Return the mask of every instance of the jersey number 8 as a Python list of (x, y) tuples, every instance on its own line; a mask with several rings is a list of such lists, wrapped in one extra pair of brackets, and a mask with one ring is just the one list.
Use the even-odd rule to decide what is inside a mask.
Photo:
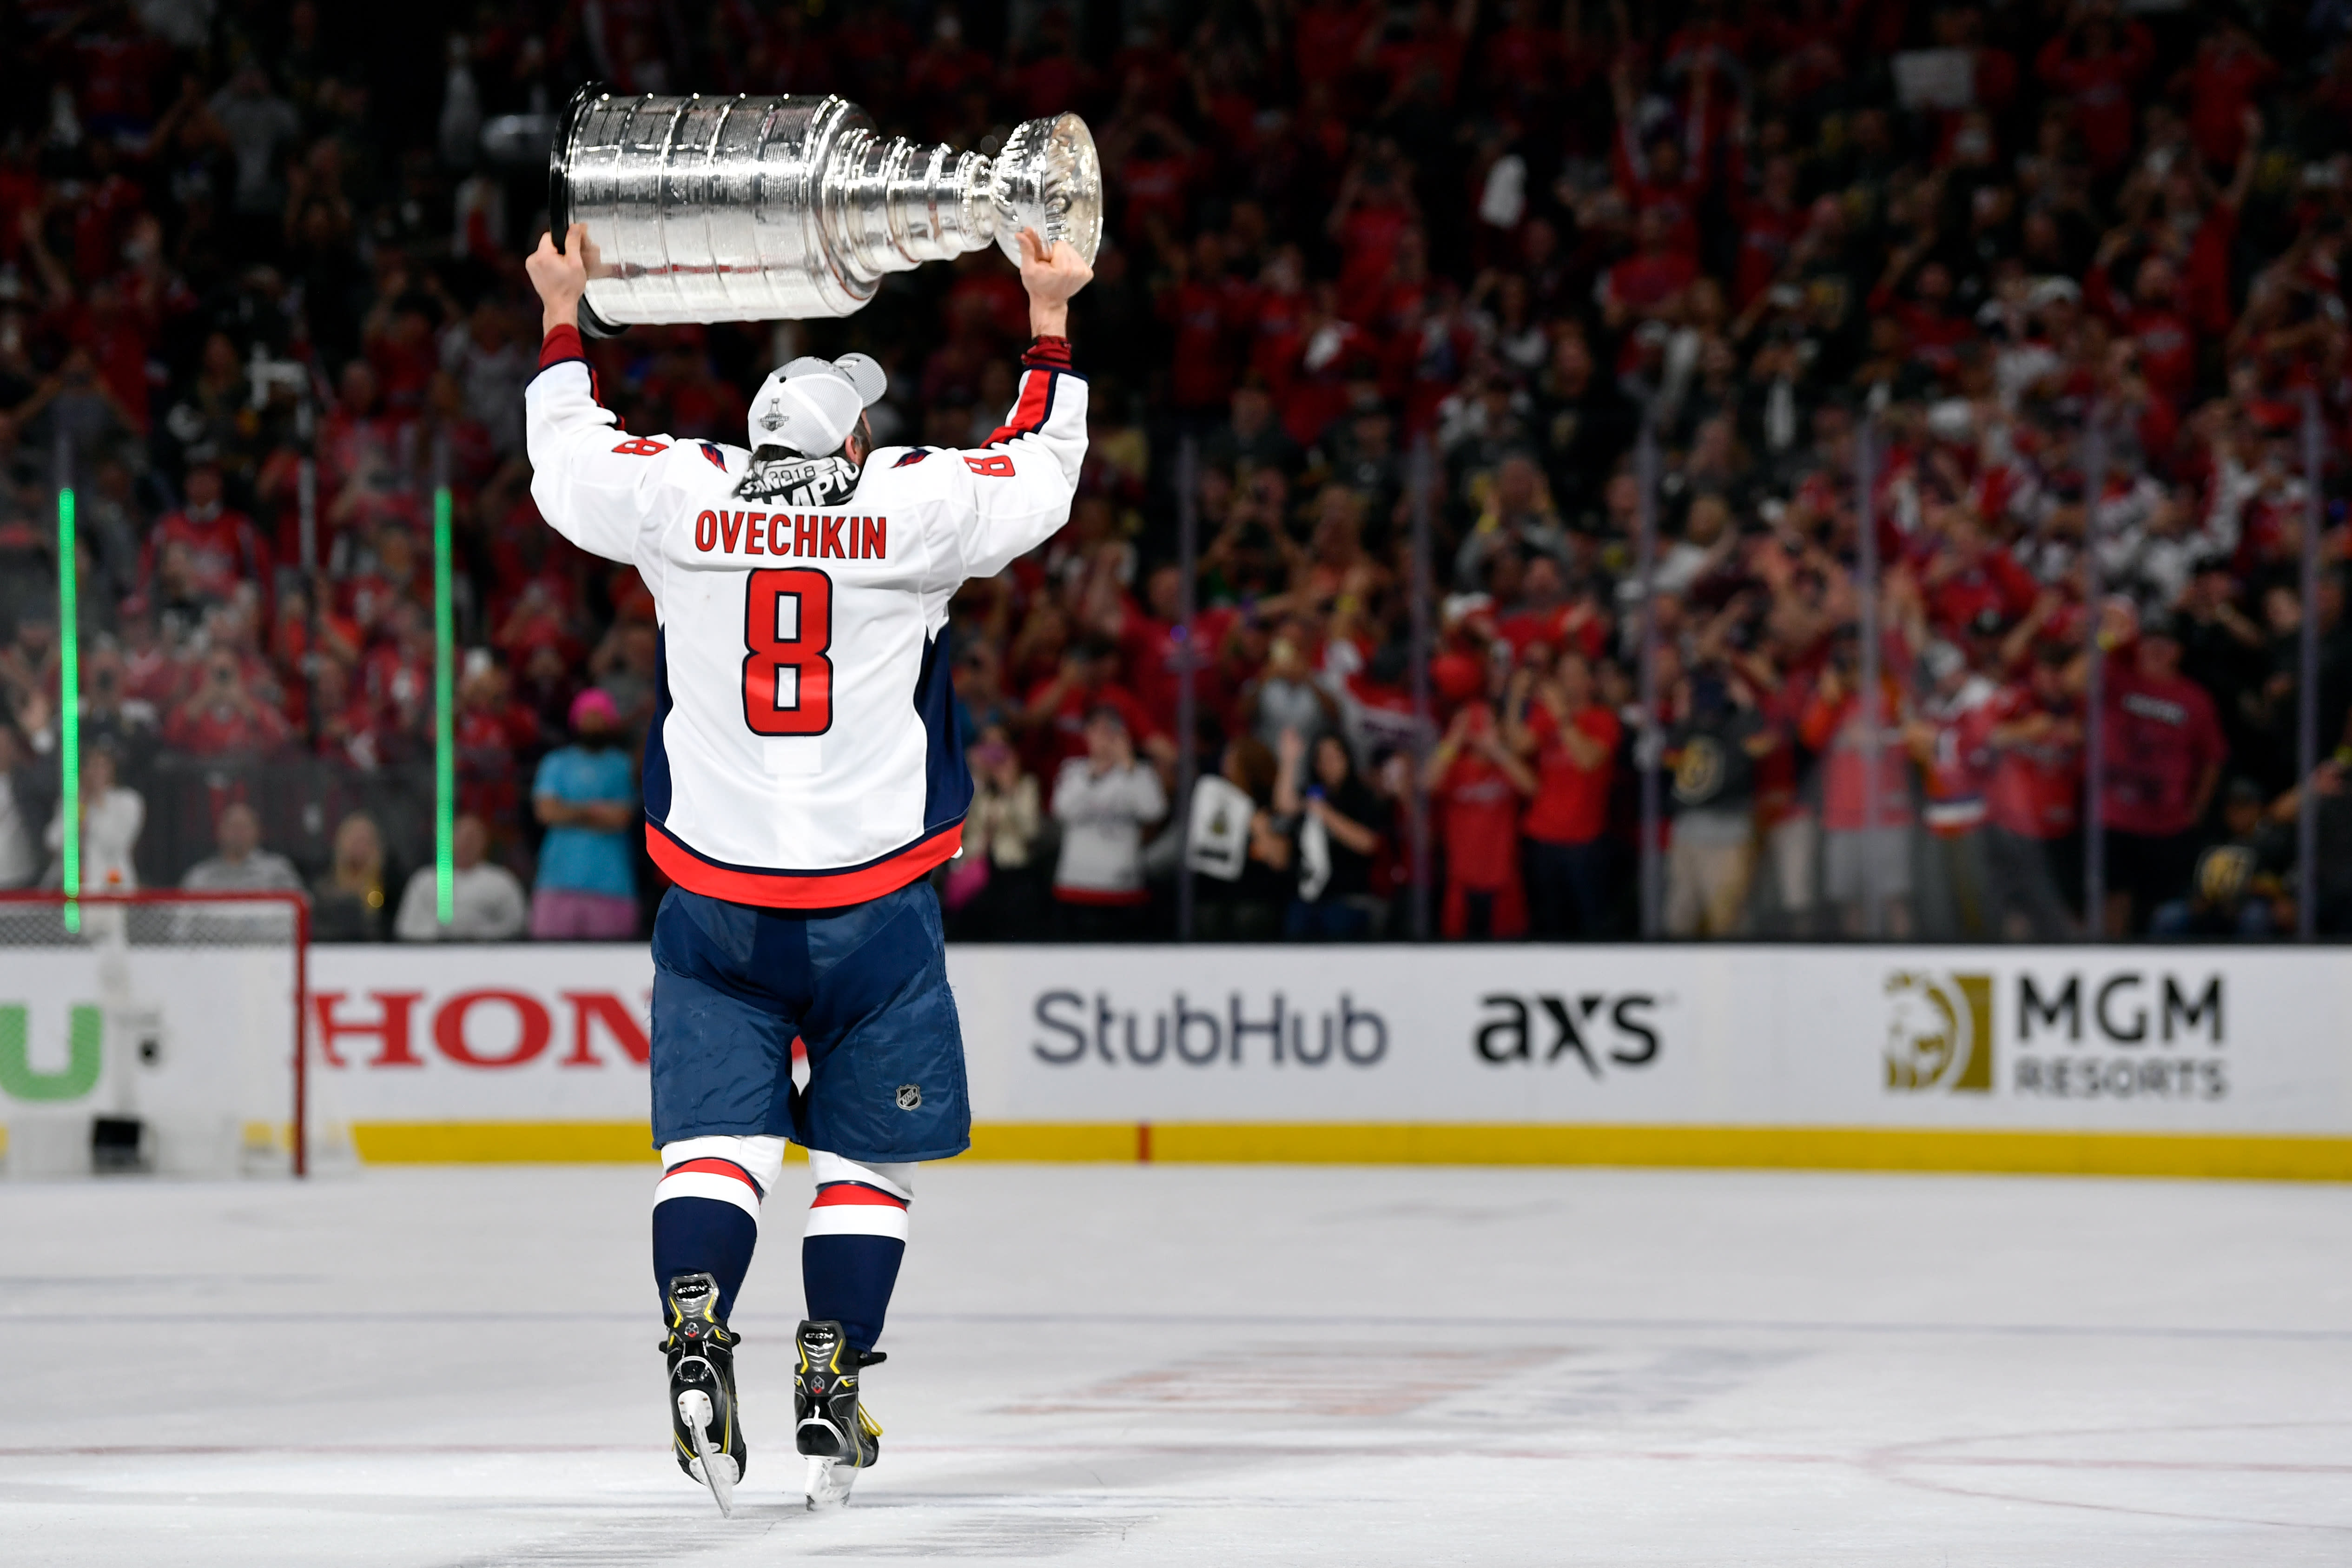
[(809, 736), (828, 731), (833, 713), (833, 665), (827, 655), (831, 635), (831, 579), (822, 571), (810, 568), (753, 570), (748, 574), (746, 605), (746, 658), (743, 663), (743, 696), (746, 722), (752, 732), (764, 736)]

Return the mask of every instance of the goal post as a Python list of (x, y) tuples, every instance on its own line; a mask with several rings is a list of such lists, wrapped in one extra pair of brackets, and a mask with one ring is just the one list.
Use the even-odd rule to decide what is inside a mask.
[(299, 892), (151, 891), (71, 896), (56, 891), (0, 893), (0, 1167), (10, 1177), (142, 1171), (181, 1175), (309, 1174), (318, 1151), (307, 1039), (310, 900)]

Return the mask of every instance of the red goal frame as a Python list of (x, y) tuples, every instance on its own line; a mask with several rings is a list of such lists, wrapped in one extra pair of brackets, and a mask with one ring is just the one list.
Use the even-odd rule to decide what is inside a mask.
[(0, 906), (109, 906), (122, 907), (205, 904), (288, 908), (292, 911), (294, 954), (292, 1000), (295, 1011), (293, 1069), (293, 1105), (290, 1135), (291, 1173), (299, 1179), (308, 1175), (308, 1065), (310, 1038), (308, 960), (310, 932), (310, 900), (307, 894), (289, 891), (199, 891), (165, 889), (124, 892), (68, 895), (54, 889), (0, 891)]

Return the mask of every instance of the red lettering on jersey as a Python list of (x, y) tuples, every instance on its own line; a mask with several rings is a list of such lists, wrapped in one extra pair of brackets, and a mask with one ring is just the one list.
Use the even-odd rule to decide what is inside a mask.
[[(762, 512), (750, 512), (748, 516), (747, 524), (750, 534), (753, 537), (766, 539), (768, 513)], [(784, 552), (774, 540), (767, 540), (768, 552), (781, 554)]]
[(887, 518), (866, 518), (864, 521), (864, 556), (868, 559), (880, 559), (887, 555)]
[(715, 547), (718, 537), (718, 525), (716, 516), (711, 510), (706, 510), (698, 513), (695, 522), (694, 544), (698, 551), (707, 552)]
[(763, 530), (760, 525), (759, 519), (760, 515), (739, 511), (735, 515), (739, 527), (751, 519), (750, 525), (745, 532), (745, 552), (751, 554), (766, 554), (762, 545)]
[(795, 556), (815, 556), (818, 552), (818, 529), (821, 520), (811, 518), (803, 514), (794, 514), (794, 542), (792, 553)]
[(821, 519), (823, 527), (823, 546), (820, 554), (825, 557), (845, 558), (841, 529), (845, 520), (838, 518)]
[(717, 514), (721, 531), (723, 550), (727, 552), (735, 552), (738, 547), (742, 514), (739, 512), (730, 513), (722, 510)]
[(860, 528), (861, 519), (854, 517), (846, 520), (846, 552), (849, 559), (861, 559), (861, 534)]
[(646, 457), (656, 455), (667, 449), (667, 444), (644, 437), (637, 437), (619, 444), (613, 450), (615, 454)]
[(973, 473), (985, 477), (1013, 477), (1016, 472), (1012, 458), (1003, 455), (991, 455), (983, 457), (965, 456), (964, 462)]

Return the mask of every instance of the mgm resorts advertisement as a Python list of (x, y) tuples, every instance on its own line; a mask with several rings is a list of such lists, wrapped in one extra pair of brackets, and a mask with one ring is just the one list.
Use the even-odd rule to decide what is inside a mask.
[[(1033, 1158), (1486, 1159), (1641, 1163), (1895, 1164), (2352, 1175), (2352, 950), (2188, 948), (1524, 947), (1466, 948), (961, 947), (950, 951), (979, 1153)], [(644, 1158), (651, 962), (643, 945), (313, 948), (307, 1027), (315, 1112), (347, 1125), (364, 1159)], [(235, 1008), (154, 967), (130, 1012), (72, 964), (23, 965), (0, 977), (0, 1121), (104, 1115), (128, 1093), (150, 1108), (234, 1079), (248, 1119), (289, 1102), (284, 1046), (202, 1062), (205, 1025), (234, 1017), (237, 1039), (290, 1038), (291, 1006), (267, 1030), (280, 982), (247, 977)], [(1985, 1154), (2003, 1137), (2019, 1149), (2056, 1134), (2269, 1152), (2175, 1163)]]

